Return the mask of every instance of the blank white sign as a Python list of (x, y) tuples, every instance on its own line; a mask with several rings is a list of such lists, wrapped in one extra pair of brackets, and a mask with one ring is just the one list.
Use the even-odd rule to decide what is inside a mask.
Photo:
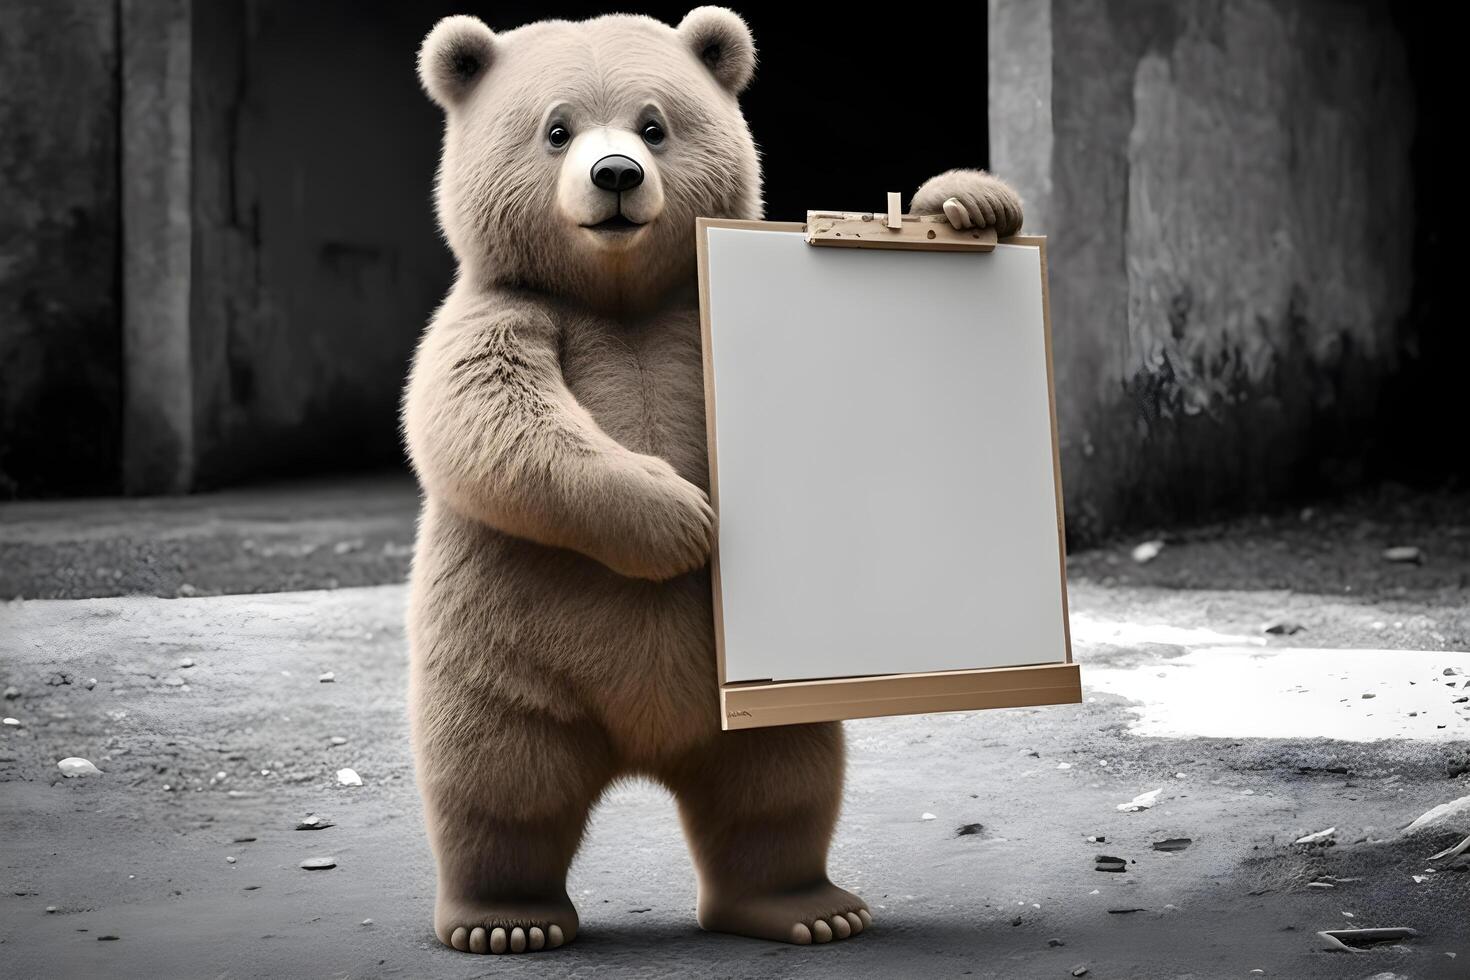
[(719, 518), (718, 573), (726, 681), (791, 680), (1055, 663), (1067, 657), (1043, 303), (1041, 251), (1035, 246), (999, 245), (993, 253), (925, 252), (811, 246), (800, 232), (709, 227), (707, 245), (708, 322), (713, 387)]

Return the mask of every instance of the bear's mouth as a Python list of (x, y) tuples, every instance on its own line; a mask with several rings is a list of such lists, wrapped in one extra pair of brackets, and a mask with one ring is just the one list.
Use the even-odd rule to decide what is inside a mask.
[(623, 234), (638, 230), (643, 227), (643, 223), (632, 221), (620, 213), (598, 223), (589, 225), (582, 225), (582, 227), (595, 232), (617, 234)]

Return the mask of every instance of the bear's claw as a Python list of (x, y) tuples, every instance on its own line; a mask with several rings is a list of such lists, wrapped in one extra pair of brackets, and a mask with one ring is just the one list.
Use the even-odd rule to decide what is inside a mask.
[(468, 928), (464, 926), (455, 928), (448, 943), (457, 950), (479, 954), (517, 953), (557, 948), (563, 944), (564, 938), (561, 928), (555, 924), (550, 924), (546, 930), (535, 926), (527, 928), (516, 926), (508, 928), (497, 926), (489, 928), (481, 927)]
[(705, 929), (803, 945), (824, 944), (854, 936), (871, 927), (873, 918), (865, 903), (856, 896), (829, 883), (816, 888), (797, 891), (784, 891), (769, 895), (728, 898), (711, 895), (702, 898), (699, 919)]

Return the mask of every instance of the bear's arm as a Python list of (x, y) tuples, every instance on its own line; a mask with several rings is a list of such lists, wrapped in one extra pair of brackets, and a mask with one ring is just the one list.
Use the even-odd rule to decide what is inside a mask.
[(998, 236), (1003, 238), (1018, 233), (1022, 225), (1022, 203), (1018, 194), (1000, 178), (981, 170), (958, 169), (945, 172), (929, 179), (916, 192), (911, 202), (910, 211), (916, 214), (936, 214), (942, 212), (945, 200), (956, 198), (964, 208), (972, 226), (979, 228), (995, 227)]
[(704, 565), (712, 545), (713, 514), (704, 491), (680, 477), (664, 459), (632, 452), (603, 432), (566, 386), (557, 355), (558, 331), (550, 316), (541, 308), (486, 305), (457, 315), (444, 310), (427, 332), (415, 358), (404, 405), (404, 427), (412, 461), (427, 494), (459, 513), (514, 536), (583, 553), (623, 575), (662, 581)]

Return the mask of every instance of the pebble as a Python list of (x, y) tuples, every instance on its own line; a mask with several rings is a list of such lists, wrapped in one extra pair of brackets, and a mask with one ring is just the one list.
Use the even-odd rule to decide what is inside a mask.
[(1055, 767), (1059, 770), (1068, 770), (1072, 768), (1071, 764), (1065, 762), (1061, 762)]
[(176, 687), (182, 686), (186, 683), (183, 678), (176, 675), (172, 675), (163, 679), (163, 683), (167, 686)]
[(348, 740), (344, 737), (338, 736), (332, 736), (329, 740), (330, 744), (334, 746), (338, 746), (346, 744)]
[(87, 690), (91, 690), (95, 688), (97, 682), (96, 678), (90, 678), (85, 682), (85, 686)]
[(373, 925), (373, 918), (366, 918), (362, 921), (361, 925), (365, 926), (369, 926)]
[(49, 915), (58, 911), (58, 907), (54, 905), (48, 905), (45, 910)]
[(300, 831), (325, 829), (335, 825), (313, 814), (308, 816), (298, 823), (294, 829)]
[(1071, 974), (1074, 977), (1081, 977), (1086, 975), (1089, 971), (1088, 967), (1084, 965), (1078, 965), (1072, 969)]
[(235, 864), (237, 860), (235, 856), (227, 856), (225, 859), (227, 863)]
[(8, 686), (4, 692), (4, 698), (7, 700), (15, 700), (21, 696), (20, 690), (14, 686)]
[(335, 673), (329, 671), (322, 673), (319, 677), (319, 683), (333, 683), (335, 680)]
[(1137, 563), (1142, 564), (1153, 560), (1160, 554), (1164, 547), (1164, 541), (1155, 539), (1139, 544), (1131, 550), (1131, 558)]
[(1408, 546), (1399, 546), (1386, 549), (1383, 553), (1383, 558), (1389, 562), (1404, 563), (1420, 563), (1422, 559), (1422, 552), (1418, 547)]
[(7, 726), (15, 727), (21, 724), (17, 718), (11, 717), (5, 717), (0, 722)]
[(1151, 843), (1155, 851), (1174, 852), (1183, 851), (1192, 845), (1192, 839), (1188, 838), (1171, 838)]
[(302, 861), (299, 866), (303, 869), (308, 871), (321, 870), (329, 870), (335, 868), (336, 864), (334, 857), (314, 857)]
[[(345, 786), (363, 786), (363, 781), (359, 774), (352, 768), (341, 768), (336, 774), (339, 784)], [(933, 819), (932, 814), (928, 819)]]
[(191, 668), (195, 666), (195, 661), (191, 658), (183, 658), (178, 665), (179, 667), (185, 669)]
[(1047, 940), (1048, 946), (1053, 948), (1058, 947), (1065, 946), (1065, 942), (1059, 938), (1052, 938)]
[(1095, 871), (1104, 872), (1122, 873), (1127, 871), (1126, 861), (1121, 858), (1100, 854), (1095, 857)]
[(56, 764), (66, 778), (101, 774), (100, 770), (88, 760), (78, 757), (70, 757), (60, 761)]
[(1141, 793), (1131, 801), (1115, 806), (1119, 812), (1136, 812), (1148, 809), (1155, 805), (1162, 789)]

